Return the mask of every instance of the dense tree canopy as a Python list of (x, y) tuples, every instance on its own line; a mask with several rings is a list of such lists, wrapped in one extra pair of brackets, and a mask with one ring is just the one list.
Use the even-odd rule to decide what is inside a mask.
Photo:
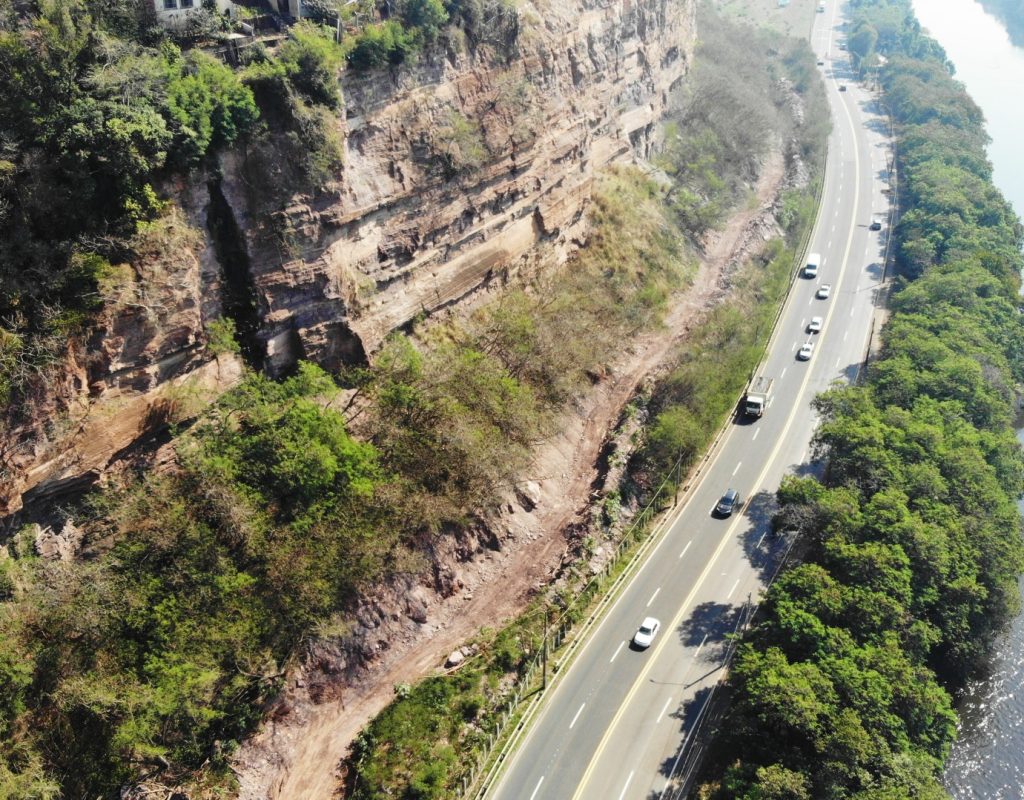
[(922, 34), (906, 0), (855, 0), (851, 48), (862, 67), (874, 65), (875, 48), (888, 59), (880, 74), (899, 137), (904, 213), (895, 234), (901, 276), (879, 358), (870, 368), (865, 386), (831, 389), (814, 401), (822, 420), (814, 440), (815, 455), (827, 464), (824, 480), (790, 477), (780, 487), (776, 525), (801, 537), (801, 558), (768, 591), (761, 619), (739, 649), (731, 680), (735, 698), (707, 791), (717, 797), (942, 798), (941, 766), (956, 731), (950, 696), (984, 663), (997, 633), (1018, 608), (1017, 577), (1024, 566), (1020, 518), (1014, 501), (1024, 492), (1024, 459), (1011, 429), (1017, 387), (1024, 378), (1024, 331), (1019, 312), (1022, 228), (992, 182), (980, 110), (953, 79), (940, 47)]

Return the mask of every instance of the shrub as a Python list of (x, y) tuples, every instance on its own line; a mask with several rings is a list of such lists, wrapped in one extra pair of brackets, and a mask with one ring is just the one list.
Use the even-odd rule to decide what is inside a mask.
[(338, 74), (343, 62), (343, 51), (327, 32), (303, 21), (289, 30), (289, 38), (278, 51), (277, 60), (284, 68), (285, 73), (297, 90), (311, 102), (336, 109), (341, 102)]
[(418, 49), (419, 43), (415, 34), (406, 30), (397, 20), (389, 20), (382, 23), (369, 25), (357, 36), (351, 45), (347, 58), (349, 65), (355, 69), (364, 71), (389, 65), (398, 65), (404, 62)]

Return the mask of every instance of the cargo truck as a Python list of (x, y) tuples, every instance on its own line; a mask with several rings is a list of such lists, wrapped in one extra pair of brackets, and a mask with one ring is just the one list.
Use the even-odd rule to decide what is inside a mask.
[(773, 385), (773, 379), (765, 376), (759, 376), (752, 380), (748, 387), (743, 400), (743, 410), (748, 416), (759, 417), (763, 416), (771, 397), (771, 393)]

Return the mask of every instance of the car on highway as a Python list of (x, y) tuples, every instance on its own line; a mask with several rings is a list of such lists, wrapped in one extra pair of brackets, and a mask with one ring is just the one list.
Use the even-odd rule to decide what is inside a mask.
[(797, 354), (797, 359), (804, 361), (810, 360), (813, 352), (813, 342), (807, 340), (800, 348)]
[(882, 224), (882, 217), (879, 213), (873, 216), (869, 226), (869, 230), (873, 231), (877, 231), (881, 230)]
[(635, 646), (639, 648), (646, 648), (650, 646), (660, 628), (660, 621), (652, 617), (647, 617), (643, 621), (634, 636), (632, 641)]
[(843, 84), (839, 86), (839, 91), (842, 92), (846, 92), (848, 87), (844, 84)]
[(819, 66), (823, 66), (825, 65), (825, 61), (822, 59), (820, 59), (816, 61), (818, 67)]
[(830, 296), (831, 288), (831, 284), (827, 283), (822, 283), (818, 288), (815, 296), (819, 299), (828, 299)]
[(715, 508), (715, 514), (720, 517), (727, 517), (731, 515), (738, 503), (739, 497), (738, 491), (730, 487), (722, 496)]
[(823, 318), (819, 316), (812, 317), (807, 327), (807, 331), (810, 333), (820, 333), (823, 325)]

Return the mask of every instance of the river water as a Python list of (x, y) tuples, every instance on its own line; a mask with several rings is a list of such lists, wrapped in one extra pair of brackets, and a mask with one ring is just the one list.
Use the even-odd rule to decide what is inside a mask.
[[(945, 49), (967, 90), (984, 112), (992, 142), (988, 151), (994, 167), (993, 180), (1021, 216), (1024, 212), (1024, 147), (1020, 146), (1024, 128), (1024, 49), (1013, 46), (1001, 21), (990, 15), (974, 0), (913, 0), (914, 9), (921, 23)], [(1021, 800), (1024, 796), (1024, 615), (1020, 615), (998, 645), (989, 675), (972, 685), (959, 704), (961, 723), (959, 738), (952, 751), (945, 778), (946, 786), (956, 800)], [(1017, 433), (1024, 444), (1024, 428)]]

